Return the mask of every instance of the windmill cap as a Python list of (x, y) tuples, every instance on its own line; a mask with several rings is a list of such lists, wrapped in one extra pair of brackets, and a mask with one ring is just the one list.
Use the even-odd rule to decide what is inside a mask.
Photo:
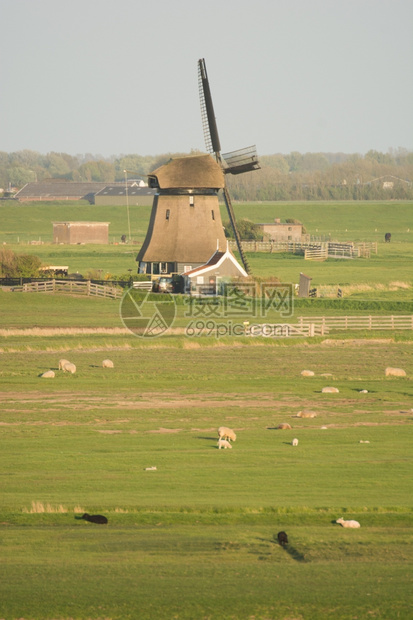
[(208, 154), (201, 154), (199, 155), (174, 158), (170, 159), (166, 164), (158, 168), (149, 174), (147, 178), (155, 180), (155, 185), (161, 189), (172, 189), (176, 188), (187, 189), (200, 189), (204, 188), (215, 189), (221, 189), (225, 186), (224, 175), (221, 166)]

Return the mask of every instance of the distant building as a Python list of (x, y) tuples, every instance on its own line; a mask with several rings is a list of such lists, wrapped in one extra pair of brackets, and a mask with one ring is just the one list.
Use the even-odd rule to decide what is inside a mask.
[(120, 184), (108, 185), (101, 189), (95, 194), (94, 201), (96, 205), (101, 206), (107, 205), (112, 206), (125, 205), (152, 206), (154, 195), (155, 197), (156, 190), (149, 187), (138, 182), (128, 182), (127, 189), (125, 184), (121, 185)]
[(282, 223), (279, 218), (275, 218), (273, 223), (261, 223), (256, 225), (261, 228), (264, 238), (271, 241), (291, 241), (299, 242), (302, 240), (303, 230), (302, 224)]
[(219, 291), (220, 283), (224, 282), (233, 277), (242, 278), (249, 276), (230, 251), (227, 244), (226, 251), (216, 251), (206, 264), (197, 267), (193, 269), (184, 270), (183, 274), (185, 285), (185, 290), (195, 295), (211, 294), (215, 294)]
[(88, 200), (92, 205), (94, 202), (94, 197), (97, 192), (105, 187), (108, 183), (96, 182), (80, 182), (80, 183), (63, 180), (54, 179), (51, 179), (40, 182), (34, 182), (28, 183), (20, 190), (16, 193), (15, 198), (22, 202), (35, 201), (51, 201), (74, 200)]
[(74, 222), (53, 222), (53, 242), (57, 244), (108, 244), (109, 240), (109, 222), (91, 222), (87, 221), (81, 222)]

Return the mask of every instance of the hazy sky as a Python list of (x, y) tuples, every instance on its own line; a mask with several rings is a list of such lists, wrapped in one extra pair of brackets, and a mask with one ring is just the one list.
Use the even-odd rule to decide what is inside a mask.
[(205, 57), (223, 153), (256, 143), (259, 154), (321, 152), (365, 153), (371, 149), (387, 152), (389, 148), (403, 147), (413, 151), (413, 0), (126, 0), (0, 0), (0, 151), (34, 150), (44, 154), (53, 151), (74, 154), (91, 153), (106, 156), (133, 153), (144, 155), (205, 150), (198, 93), (197, 60)]

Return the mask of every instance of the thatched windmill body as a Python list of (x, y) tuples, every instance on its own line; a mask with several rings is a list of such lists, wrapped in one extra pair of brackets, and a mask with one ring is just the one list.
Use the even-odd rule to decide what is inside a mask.
[(175, 158), (148, 175), (148, 186), (156, 189), (150, 220), (145, 240), (138, 254), (139, 272), (153, 275), (172, 273), (183, 273), (207, 263), (216, 251), (224, 251), (227, 245), (219, 207), (218, 194), (222, 190), (245, 270), (249, 274), (249, 270), (242, 248), (228, 191), (226, 187), (225, 178), (226, 173), (236, 174), (259, 167), (254, 146), (221, 156), (219, 141), (204, 60), (198, 62), (202, 117), (207, 149), (212, 154), (204, 154)]
[(221, 167), (207, 154), (175, 158), (151, 173), (148, 177), (149, 186), (156, 189), (147, 235), (137, 258), (140, 273), (156, 274), (167, 273), (182, 273), (206, 263), (218, 248), (225, 249), (226, 241), (218, 201), (218, 191), (224, 187), (224, 177)]

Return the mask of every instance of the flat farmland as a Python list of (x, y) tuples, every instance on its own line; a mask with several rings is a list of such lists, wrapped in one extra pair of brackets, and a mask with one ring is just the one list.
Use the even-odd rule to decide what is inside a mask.
[[(412, 544), (413, 376), (412, 331), (335, 332), (314, 338), (287, 339), (170, 335), (151, 339), (132, 336), (122, 325), (119, 300), (0, 291), (0, 544), (0, 619), (119, 619), (348, 620), (357, 618), (406, 619), (412, 614)], [(393, 205), (401, 219), (392, 219), (390, 206), (357, 216), (360, 205), (327, 205), (324, 227), (345, 234), (345, 218), (351, 215), (362, 228), (361, 237), (380, 241), (378, 256), (368, 260), (310, 264), (319, 284), (359, 284), (344, 300), (299, 300), (292, 315), (353, 314), (411, 314), (410, 238), (407, 229), (408, 205)], [(135, 249), (130, 246), (78, 246), (29, 245), (13, 244), (15, 251), (38, 253), (44, 261), (122, 273), (133, 267)], [(251, 255), (255, 274), (263, 278), (280, 273), (287, 282), (310, 265), (296, 257)], [(274, 205), (274, 217), (297, 217), (310, 228), (310, 212), (322, 214), (320, 205)], [(67, 211), (63, 218), (39, 205), (33, 231), (42, 236), (51, 219), (81, 219), (81, 211)], [(217, 428), (222, 425), (232, 428), (238, 436), (231, 449), (217, 449)], [(236, 207), (254, 221), (265, 221), (272, 212), (267, 204)], [(79, 518), (85, 513), (106, 515), (109, 524), (99, 526)], [(115, 223), (115, 235), (124, 233), (120, 211), (101, 218)], [(76, 363), (75, 375), (57, 370), (60, 357)], [(346, 529), (335, 523), (338, 517), (360, 521), (360, 529)], [(389, 223), (395, 222), (391, 245), (379, 240)], [(406, 377), (385, 377), (387, 366), (405, 369)], [(284, 548), (276, 542), (278, 532), (286, 531), (290, 543)], [(5, 230), (19, 231), (18, 223), (6, 218)], [(178, 305), (177, 326), (184, 325), (183, 306)], [(101, 367), (105, 357), (114, 361), (113, 369)], [(55, 372), (53, 380), (39, 377), (49, 369)], [(84, 219), (97, 219), (94, 212), (83, 211)], [(313, 370), (314, 377), (302, 377), (303, 369)], [(337, 393), (323, 393), (323, 387), (336, 387)], [(299, 412), (312, 412), (312, 418), (298, 417)], [(280, 423), (289, 424), (291, 429), (279, 430)]]

